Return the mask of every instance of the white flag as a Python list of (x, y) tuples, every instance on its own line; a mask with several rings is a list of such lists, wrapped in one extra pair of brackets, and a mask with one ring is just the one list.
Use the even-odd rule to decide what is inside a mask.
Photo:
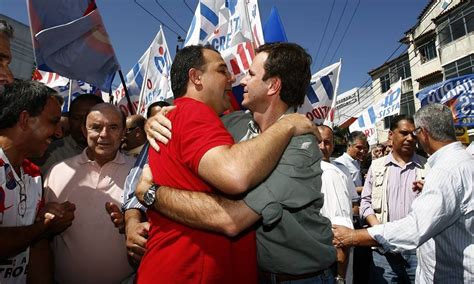
[(209, 44), (219, 51), (227, 64), (230, 70), (236, 76), (236, 81), (235, 85), (238, 85), (241, 79), (249, 68), (254, 56), (254, 44), (258, 44), (253, 36), (252, 25), (254, 26), (255, 34), (259, 36), (258, 42), (263, 44), (263, 35), (257, 1), (253, 0), (247, 5), (252, 9), (250, 15), (247, 11), (247, 6), (244, 0), (236, 0), (232, 1), (220, 0), (200, 0), (197, 7), (185, 41), (185, 46), (200, 44)]
[(309, 89), (303, 105), (298, 110), (299, 113), (307, 114), (305, 115), (315, 123), (321, 124), (324, 123), (332, 127), (333, 115), (335, 107), (337, 91), (339, 83), (339, 73), (340, 75), (341, 62), (337, 62), (319, 71), (312, 76), (311, 81), (311, 85)]
[[(170, 86), (169, 79), (170, 70), (172, 61), (171, 60), (170, 54), (162, 28), (160, 29), (150, 46), (142, 56), (138, 62), (129, 72), (126, 77), (126, 84), (132, 103), (137, 110), (137, 113), (142, 114), (146, 111), (146, 107), (153, 102), (167, 99), (173, 96)], [(124, 97), (123, 85), (114, 91), (114, 96), (118, 102), (119, 107), (128, 114), (129, 113), (127, 100)]]
[(401, 78), (397, 83), (393, 84), (390, 89), (383, 94), (381, 99), (369, 107), (359, 115), (358, 119), (353, 123), (349, 127), (350, 132), (357, 131), (363, 131), (367, 135), (374, 132), (372, 129), (374, 129), (377, 122), (388, 116), (393, 115), (399, 114), (400, 110), (401, 86)]

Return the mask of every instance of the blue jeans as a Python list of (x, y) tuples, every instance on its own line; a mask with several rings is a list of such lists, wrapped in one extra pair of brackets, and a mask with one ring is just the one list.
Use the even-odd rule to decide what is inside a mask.
[(326, 269), (320, 274), (316, 276), (302, 279), (285, 281), (281, 282), (277, 282), (275, 274), (271, 273), (271, 280), (269, 281), (266, 279), (262, 279), (262, 277), (259, 278), (259, 283), (262, 284), (279, 284), (277, 283), (286, 284), (334, 284), (334, 277), (332, 272), (330, 269)]
[(369, 283), (415, 283), (415, 278), (417, 263), (416, 250), (409, 251), (405, 251), (401, 253), (389, 253), (381, 254), (378, 250), (374, 250), (372, 254), (373, 256), (373, 262), (370, 269)]

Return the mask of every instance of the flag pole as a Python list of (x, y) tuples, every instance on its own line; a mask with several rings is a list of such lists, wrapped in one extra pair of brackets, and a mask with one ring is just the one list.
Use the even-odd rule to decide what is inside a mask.
[(118, 70), (121, 81), (122, 84), (124, 89), (127, 100), (128, 105), (130, 113), (132, 115), (136, 113), (136, 112), (131, 101), (126, 84), (121, 69)]
[(137, 112), (138, 113), (140, 112), (142, 105), (143, 96), (146, 85), (148, 79), (147, 78), (149, 66), (149, 58), (150, 60), (151, 49), (149, 49), (148, 52), (145, 69), (145, 76), (144, 76), (140, 91), (138, 107)]
[(253, 33), (253, 29), (251, 24), (250, 21), (250, 16), (248, 10), (248, 5), (249, 1), (248, 0), (244, 0), (245, 10), (247, 21), (248, 26), (249, 26), (252, 39), (251, 40), (252, 46), (255, 51), (256, 47), (257, 49), (255, 41), (255, 37)]
[(69, 83), (68, 98), (68, 106), (67, 110), (69, 113), (71, 103), (72, 89), (72, 79), (69, 79)]

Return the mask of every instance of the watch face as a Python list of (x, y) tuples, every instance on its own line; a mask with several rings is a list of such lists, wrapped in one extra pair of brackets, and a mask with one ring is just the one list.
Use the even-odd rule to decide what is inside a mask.
[(144, 202), (146, 206), (152, 206), (155, 200), (155, 191), (149, 189), (145, 194), (144, 197)]

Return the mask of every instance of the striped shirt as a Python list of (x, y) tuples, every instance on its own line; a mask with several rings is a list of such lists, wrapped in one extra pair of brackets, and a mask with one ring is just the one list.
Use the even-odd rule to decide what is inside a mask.
[(473, 216), (474, 158), (463, 147), (460, 142), (453, 142), (436, 151), (428, 160), (431, 170), (427, 175), (422, 193), (414, 200), (411, 211), (405, 218), (382, 225), (378, 225), (368, 229), (369, 234), (387, 250), (391, 250), (396, 252), (418, 248), (418, 265), (416, 279), (416, 283), (474, 283), (474, 255)]

